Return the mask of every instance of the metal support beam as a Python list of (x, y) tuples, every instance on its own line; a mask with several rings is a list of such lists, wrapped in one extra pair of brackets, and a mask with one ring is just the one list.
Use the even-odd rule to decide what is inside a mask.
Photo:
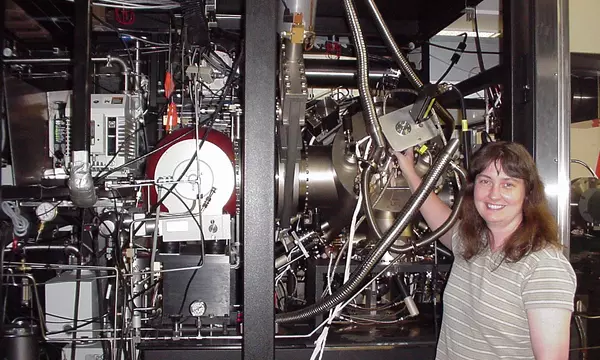
[(245, 80), (243, 139), (243, 204), (242, 213), (244, 269), (243, 273), (244, 309), (243, 360), (266, 360), (274, 358), (274, 246), (275, 192), (274, 180), (275, 166), (275, 114), (277, 39), (277, 2), (270, 0), (246, 0), (245, 35), (246, 48), (244, 82)]
[(570, 60), (568, 42), (568, 0), (503, 0), (504, 32), (503, 60), (506, 71), (505, 92), (503, 103), (506, 107), (502, 137), (506, 140), (516, 141), (525, 145), (535, 158), (539, 171), (546, 186), (547, 196), (552, 210), (557, 219), (563, 244), (567, 250), (569, 246), (569, 141), (570, 119)]
[[(455, 85), (461, 92), (465, 96), (467, 96), (485, 89), (491, 85), (497, 84), (501, 83), (504, 72), (501, 65), (497, 65), (467, 79)], [(454, 101), (458, 100), (458, 94), (452, 90), (441, 95), (438, 99), (443, 102), (448, 101)]]
[[(4, 150), (4, 147), (7, 142), (8, 138), (7, 136), (8, 132), (8, 128), (7, 119), (5, 108), (5, 95), (4, 88), (5, 90), (4, 75), (4, 64), (2, 60), (4, 57), (3, 55), (0, 59), (0, 138), (3, 139), (1, 145), (0, 152), (0, 156)], [(2, 1), (0, 4), (0, 50), (4, 51), (5, 41), (5, 23), (6, 1)], [(0, 172), (0, 184), (2, 184), (2, 180), (1, 171)], [(0, 201), (3, 199), (0, 193)]]
[(90, 124), (91, 102), (90, 98), (91, 92), (91, 78), (90, 74), (91, 60), (90, 55), (91, 43), (91, 0), (80, 0), (74, 2), (75, 12), (75, 27), (73, 57), (73, 81), (72, 116), (71, 129), (72, 129), (71, 146), (72, 152), (85, 151), (89, 154), (90, 148)]

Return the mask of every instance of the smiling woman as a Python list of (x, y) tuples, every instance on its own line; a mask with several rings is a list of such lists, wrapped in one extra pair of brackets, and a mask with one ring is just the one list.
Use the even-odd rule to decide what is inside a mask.
[[(476, 359), (480, 360), (504, 358), (568, 360), (569, 338), (569, 326), (576, 283), (574, 271), (562, 252), (556, 222), (552, 216), (545, 197), (544, 187), (532, 158), (523, 146), (514, 143), (496, 142), (484, 146), (472, 159), (467, 185), (464, 190), (461, 220), (452, 233), (439, 240), (457, 255), (443, 296), (444, 311), (436, 359)], [(433, 193), (421, 207), (421, 213), (433, 231), (449, 217), (450, 209)], [(413, 153), (409, 151), (404, 155), (396, 154), (401, 169), (411, 188), (416, 189), (421, 182), (413, 167)]]
[(522, 145), (516, 143), (496, 142), (484, 146), (473, 159), (469, 172), (463, 207), (461, 211), (461, 218), (471, 220), (461, 222), (458, 230), (464, 249), (462, 256), (467, 260), (478, 254), (488, 246), (494, 251), (500, 249), (507, 261), (519, 261), (526, 253), (539, 250), (549, 245), (560, 248), (560, 243), (556, 222), (549, 209), (545, 195), (544, 187), (532, 157)]

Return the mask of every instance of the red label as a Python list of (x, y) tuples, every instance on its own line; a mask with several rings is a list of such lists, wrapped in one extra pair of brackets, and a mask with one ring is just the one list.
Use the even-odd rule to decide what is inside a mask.
[(596, 170), (596, 174), (599, 178), (600, 176), (600, 152), (599, 152), (597, 161)]
[(135, 14), (134, 10), (118, 8), (117, 7), (114, 11), (115, 15), (115, 21), (120, 24), (123, 25), (133, 25), (135, 22)]

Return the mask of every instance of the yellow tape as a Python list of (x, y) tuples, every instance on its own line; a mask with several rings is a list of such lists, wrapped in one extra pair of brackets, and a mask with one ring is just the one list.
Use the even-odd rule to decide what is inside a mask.
[(422, 145), (417, 151), (420, 155), (422, 155), (427, 151), (428, 147), (426, 145)]
[(427, 108), (427, 109), (424, 114), (424, 118), (428, 118), (435, 101), (435, 98), (432, 98), (430, 102)]
[(462, 125), (462, 131), (468, 131), (468, 123), (467, 119), (464, 119), (461, 121)]
[(403, 231), (401, 234), (402, 237), (411, 237), (413, 234), (412, 227), (413, 226), (409, 224)]

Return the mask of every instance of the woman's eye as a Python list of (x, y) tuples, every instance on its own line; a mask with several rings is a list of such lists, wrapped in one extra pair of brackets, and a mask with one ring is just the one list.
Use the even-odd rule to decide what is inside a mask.
[(514, 186), (514, 184), (510, 183), (506, 183), (505, 182), (504, 187), (509, 188), (515, 187)]

